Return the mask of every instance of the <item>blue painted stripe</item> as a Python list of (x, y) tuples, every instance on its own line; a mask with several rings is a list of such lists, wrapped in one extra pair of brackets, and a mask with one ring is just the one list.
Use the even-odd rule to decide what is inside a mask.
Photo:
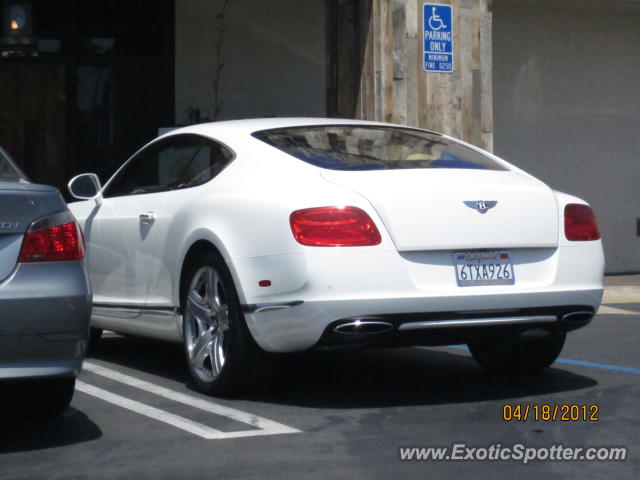
[(629, 367), (597, 363), (577, 360), (562, 358), (558, 358), (555, 363), (563, 363), (573, 365), (606, 370), (618, 371), (628, 373), (636, 374), (640, 374), (640, 369)]
[[(636, 368), (614, 365), (591, 362), (562, 358), (557, 358), (555, 363), (563, 363), (565, 364), (579, 366), (606, 370), (617, 371), (634, 374), (640, 374), (640, 369)], [(452, 345), (448, 347), (450, 348), (468, 350), (468, 347), (465, 345)]]
[(446, 347), (451, 348), (464, 350), (468, 350), (468, 347), (465, 345), (450, 345)]

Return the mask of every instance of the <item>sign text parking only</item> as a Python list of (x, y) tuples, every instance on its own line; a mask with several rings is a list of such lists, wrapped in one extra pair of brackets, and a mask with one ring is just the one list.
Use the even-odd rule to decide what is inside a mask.
[(432, 4), (426, 3), (423, 5), (424, 55), (424, 70), (431, 72), (440, 72), (449, 73), (453, 71), (453, 22), (452, 7), (448, 5)]

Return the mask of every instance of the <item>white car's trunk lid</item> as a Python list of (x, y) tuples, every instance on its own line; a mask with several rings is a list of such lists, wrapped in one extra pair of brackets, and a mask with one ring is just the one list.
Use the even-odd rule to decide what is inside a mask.
[[(538, 181), (517, 172), (462, 169), (421, 169), (354, 171), (340, 171), (323, 169), (320, 174), (328, 181), (350, 189), (364, 196), (376, 210), (399, 251), (496, 249), (501, 248), (553, 247), (558, 245), (558, 226), (559, 222), (555, 198), (550, 188)], [(484, 207), (495, 205), (482, 213), (477, 207), (479, 201), (485, 202)]]

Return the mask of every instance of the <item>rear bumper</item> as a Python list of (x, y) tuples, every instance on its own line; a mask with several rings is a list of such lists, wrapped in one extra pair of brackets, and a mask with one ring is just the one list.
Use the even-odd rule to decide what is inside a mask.
[[(587, 325), (592, 319), (595, 313), (591, 307), (579, 305), (482, 311), (444, 312), (381, 315), (373, 317), (356, 317), (337, 321), (327, 326), (317, 346), (355, 345), (402, 346), (422, 345), (433, 346), (483, 342), (491, 339), (509, 337), (546, 337), (569, 332)], [(385, 331), (382, 326), (388, 327)]]
[[(470, 296), (340, 300), (316, 302), (307, 302), (283, 309), (272, 308), (252, 313), (244, 312), (247, 323), (258, 344), (267, 351), (280, 352), (290, 352), (308, 349), (318, 344), (359, 343), (365, 336), (334, 335), (335, 326), (357, 319), (372, 319), (390, 323), (393, 327), (387, 332), (366, 336), (366, 343), (377, 338), (383, 343), (409, 345), (440, 345), (466, 343), (484, 336), (517, 333), (538, 327), (551, 332), (569, 331), (586, 325), (592, 317), (580, 322), (562, 322), (564, 314), (578, 311), (595, 313), (599, 305), (603, 289), (578, 291), (538, 292)], [(402, 328), (408, 323), (447, 321), (465, 318), (513, 318), (527, 316), (536, 317), (554, 317), (554, 322), (533, 320), (516, 325), (504, 324), (473, 326), (463, 325), (444, 328)]]
[(89, 320), (91, 309), (91, 291), (83, 261), (20, 264), (9, 278), (0, 283), (0, 378), (15, 378), (78, 375), (86, 352)]
[[(338, 322), (361, 317), (380, 317), (390, 319), (394, 331), (400, 331), (403, 315), (419, 322), (433, 315), (440, 315), (440, 320), (453, 320), (464, 315), (491, 317), (495, 314), (515, 317), (522, 316), (521, 310), (534, 309), (542, 316), (555, 316), (556, 321), (533, 321), (507, 330), (544, 323), (546, 330), (569, 330), (558, 320), (566, 313), (572, 311), (596, 312), (602, 298), (604, 262), (601, 243), (597, 241), (549, 249), (530, 249), (512, 250), (516, 283), (512, 285), (457, 287), (451, 252), (430, 252), (400, 253), (388, 250), (315, 249), (304, 255), (285, 255), (241, 260), (235, 266), (244, 290), (244, 309), (248, 327), (258, 344), (267, 351), (289, 352), (307, 349), (326, 339), (327, 333)], [(402, 332), (403, 342), (420, 344), (467, 343), (462, 337), (440, 335), (444, 329), (408, 329)], [(485, 332), (498, 332), (504, 325), (469, 326), (474, 335)], [(261, 279), (272, 279), (272, 287), (261, 289), (256, 286)]]

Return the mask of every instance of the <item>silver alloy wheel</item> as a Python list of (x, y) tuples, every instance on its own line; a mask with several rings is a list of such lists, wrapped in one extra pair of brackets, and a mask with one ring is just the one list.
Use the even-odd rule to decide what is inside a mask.
[(225, 288), (222, 278), (217, 270), (210, 266), (202, 266), (195, 274), (188, 289), (184, 317), (185, 341), (190, 366), (199, 379), (207, 383), (215, 381), (223, 369), (228, 350), (229, 310)]

